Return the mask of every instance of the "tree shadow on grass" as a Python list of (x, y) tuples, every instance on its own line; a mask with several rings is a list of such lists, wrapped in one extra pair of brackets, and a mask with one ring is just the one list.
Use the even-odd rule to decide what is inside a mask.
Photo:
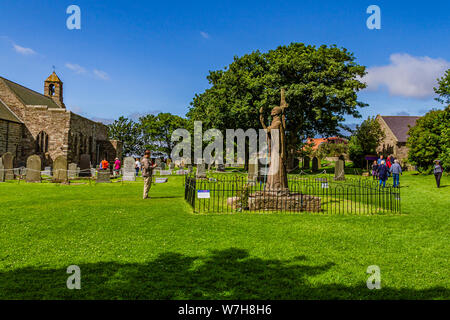
[(313, 284), (308, 282), (315, 276), (329, 271), (334, 264), (330, 262), (322, 265), (311, 266), (303, 255), (290, 260), (275, 260), (250, 257), (247, 250), (231, 248), (224, 250), (215, 250), (204, 256), (192, 257), (173, 252), (160, 254), (156, 259), (145, 263), (134, 263), (124, 264), (112, 262), (105, 262), (89, 264), (79, 264), (81, 271), (81, 290), (70, 290), (65, 286), (68, 275), (64, 269), (27, 268), (0, 273), (0, 299), (425, 299), (448, 298), (450, 293), (448, 289), (439, 287), (422, 290), (383, 288), (379, 290), (369, 290), (364, 283), (359, 286), (346, 286), (338, 284)]

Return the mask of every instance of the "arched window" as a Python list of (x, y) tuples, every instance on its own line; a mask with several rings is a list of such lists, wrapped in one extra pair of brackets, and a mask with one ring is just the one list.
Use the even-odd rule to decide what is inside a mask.
[(50, 96), (53, 96), (55, 93), (55, 86), (54, 84), (50, 84), (49, 87), (49, 92)]
[(44, 153), (48, 152), (48, 150), (49, 138), (47, 133), (43, 131), (41, 131), (38, 135), (36, 139), (36, 153)]

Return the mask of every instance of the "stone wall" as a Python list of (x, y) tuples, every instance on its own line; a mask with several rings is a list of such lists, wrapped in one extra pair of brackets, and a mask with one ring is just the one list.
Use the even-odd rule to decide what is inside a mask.
[(70, 162), (80, 163), (80, 156), (83, 154), (89, 154), (94, 165), (97, 160), (97, 153), (101, 152), (99, 142), (107, 140), (107, 128), (104, 124), (90, 120), (73, 113), (70, 113), (70, 130), (68, 139), (69, 143), (69, 152), (68, 157)]
[(376, 118), (385, 134), (385, 138), (384, 139), (377, 148), (377, 154), (383, 154), (384, 156), (388, 156), (392, 154), (397, 159), (403, 164), (406, 160), (408, 156), (408, 149), (405, 143), (399, 143), (397, 139), (390, 129), (381, 117), (377, 116)]
[(19, 123), (13, 122), (8, 121), (0, 119), (0, 158), (4, 153), (8, 152), (12, 153), (15, 157), (15, 158), (19, 158), (22, 154), (23, 151), (21, 142), (23, 133), (23, 125)]

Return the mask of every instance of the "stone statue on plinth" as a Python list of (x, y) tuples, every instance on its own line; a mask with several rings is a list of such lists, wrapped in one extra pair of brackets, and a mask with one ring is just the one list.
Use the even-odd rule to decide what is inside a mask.
[(270, 126), (266, 126), (264, 122), (263, 108), (260, 109), (260, 121), (267, 135), (270, 161), (269, 169), (267, 175), (267, 181), (265, 187), (265, 191), (280, 194), (289, 194), (288, 182), (286, 168), (286, 161), (287, 157), (286, 148), (286, 138), (285, 134), (286, 128), (285, 116), (284, 111), (288, 106), (285, 100), (285, 91), (282, 87), (281, 92), (281, 101), (280, 105), (273, 108), (271, 112), (272, 120)]

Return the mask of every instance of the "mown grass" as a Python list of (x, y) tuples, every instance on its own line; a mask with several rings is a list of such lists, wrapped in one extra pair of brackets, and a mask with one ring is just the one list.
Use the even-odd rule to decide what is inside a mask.
[[(157, 184), (152, 187), (150, 200), (141, 200), (142, 182), (81, 185), (30, 184), (11, 182), (0, 184), (0, 298), (7, 299), (327, 299), (450, 299), (450, 273), (448, 264), (450, 256), (450, 182), (448, 177), (443, 177), (444, 188), (436, 189), (433, 176), (420, 176), (409, 174), (402, 175), (402, 215), (357, 216), (298, 214), (194, 214), (184, 199), (182, 177), (169, 177), (168, 184)], [(78, 265), (81, 269), (81, 290), (66, 289), (68, 265)], [(381, 272), (381, 290), (369, 290), (365, 284), (369, 276), (366, 272), (369, 265), (379, 265)]]

